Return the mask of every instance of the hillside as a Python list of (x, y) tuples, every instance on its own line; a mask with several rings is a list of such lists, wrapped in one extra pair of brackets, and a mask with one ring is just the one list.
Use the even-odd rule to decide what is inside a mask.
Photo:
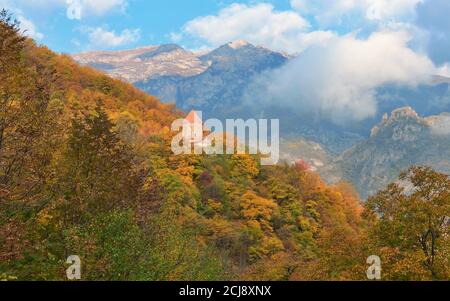
[[(7, 37), (1, 49), (2, 133), (0, 175), (0, 278), (6, 279), (52, 280), (65, 278), (65, 260), (69, 254), (78, 254), (83, 260), (83, 279), (98, 280), (203, 280), (234, 279), (290, 279), (343, 277), (347, 266), (332, 269), (326, 263), (326, 258), (335, 251), (324, 247), (337, 243), (330, 234), (338, 228), (346, 228), (346, 239), (358, 240), (361, 208), (357, 198), (347, 186), (326, 187), (317, 175), (294, 167), (285, 166), (261, 168), (258, 158), (250, 156), (173, 156), (170, 150), (171, 134), (169, 130), (170, 123), (180, 114), (171, 105), (166, 105), (123, 82), (112, 79), (87, 67), (79, 67), (70, 57), (58, 55), (19, 36), (13, 24), (2, 23), (1, 32)], [(331, 217), (339, 212), (341, 217), (337, 220)], [(316, 274), (306, 273), (313, 268)]]

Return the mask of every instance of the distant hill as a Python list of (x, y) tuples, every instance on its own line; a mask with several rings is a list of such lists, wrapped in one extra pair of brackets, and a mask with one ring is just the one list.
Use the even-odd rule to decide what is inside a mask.
[(73, 56), (75, 60), (84, 65), (88, 65), (105, 72), (114, 77), (135, 83), (163, 76), (179, 76), (186, 77), (196, 75), (203, 72), (208, 68), (207, 64), (203, 62), (193, 53), (184, 49), (177, 45), (173, 44), (143, 47), (134, 50), (114, 51), (104, 51), (84, 53)]

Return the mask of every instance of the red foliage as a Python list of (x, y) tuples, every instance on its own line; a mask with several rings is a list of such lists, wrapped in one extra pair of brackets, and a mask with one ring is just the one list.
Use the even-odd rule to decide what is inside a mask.
[(298, 159), (300, 160), (296, 161), (295, 165), (294, 165), (298, 170), (303, 171), (310, 171), (312, 167), (309, 163), (302, 159)]

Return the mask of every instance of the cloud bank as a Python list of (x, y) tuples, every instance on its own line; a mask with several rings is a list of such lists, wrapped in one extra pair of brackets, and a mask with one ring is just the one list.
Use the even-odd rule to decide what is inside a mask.
[(406, 85), (412, 87), (425, 83), (430, 83), (432, 74), (438, 71), (431, 60), (425, 55), (414, 52), (407, 46), (411, 36), (404, 32), (392, 32), (386, 31), (373, 33), (366, 39), (359, 39), (352, 35), (341, 37), (336, 37), (323, 45), (317, 45), (309, 48), (282, 68), (258, 77), (248, 90), (245, 98), (246, 102), (257, 103), (264, 106), (274, 104), (294, 110), (301, 114), (314, 112), (328, 118), (337, 123), (348, 121), (359, 121), (375, 115), (377, 111), (376, 88), (388, 84)]

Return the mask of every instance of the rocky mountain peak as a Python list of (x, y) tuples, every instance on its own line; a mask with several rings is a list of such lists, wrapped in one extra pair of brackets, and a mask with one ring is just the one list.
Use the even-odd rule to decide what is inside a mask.
[(247, 53), (257, 50), (257, 47), (243, 40), (239, 40), (237, 41), (231, 42), (223, 45), (204, 55), (203, 57), (209, 57), (207, 58), (216, 57), (224, 57), (239, 56), (244, 55)]
[(201, 60), (211, 66), (211, 70), (225, 74), (234, 74), (239, 77), (238, 80), (242, 80), (247, 75), (261, 72), (261, 71), (281, 66), (288, 59), (282, 54), (262, 47), (258, 47), (244, 40), (238, 40), (224, 45), (200, 57)]
[[(363, 198), (368, 197), (398, 177), (399, 173), (412, 165), (421, 165), (428, 166), (445, 173), (450, 173), (450, 113), (444, 113), (435, 116), (425, 117), (420, 116), (410, 107), (404, 107), (394, 110), (390, 115), (384, 114), (382, 121), (372, 129), (371, 137), (340, 155), (331, 165), (342, 174), (340, 179), (344, 179), (354, 183)], [(329, 168), (323, 172), (327, 173), (333, 168)]]
[(388, 128), (391, 129), (396, 128), (395, 133), (401, 131), (400, 129), (408, 125), (409, 130), (413, 124), (417, 124), (419, 126), (426, 123), (424, 118), (420, 118), (418, 114), (413, 108), (408, 106), (408, 107), (399, 108), (393, 111), (390, 116), (386, 113), (383, 115), (381, 123), (373, 127), (371, 133), (371, 137), (375, 137), (379, 134), (381, 130)]
[(246, 59), (251, 60), (255, 58), (271, 56), (279, 56), (288, 59), (285, 55), (268, 49), (260, 46), (256, 46), (244, 40), (237, 40), (223, 45), (212, 51), (202, 56), (203, 59), (219, 58), (223, 58)]
[(373, 128), (371, 134), (371, 139), (383, 133), (385, 133), (384, 138), (388, 137), (393, 139), (393, 141), (399, 141), (408, 142), (420, 139), (419, 134), (421, 133), (428, 136), (430, 135), (435, 136), (446, 136), (450, 135), (450, 113), (445, 112), (437, 115), (426, 117), (421, 117), (410, 107), (403, 107), (405, 108), (400, 108), (393, 111), (390, 117), (386, 114), (384, 114), (381, 123)]
[(394, 110), (392, 113), (389, 121), (394, 122), (403, 119), (419, 119), (419, 117), (417, 113), (413, 108), (408, 106), (409, 107), (404, 107)]

